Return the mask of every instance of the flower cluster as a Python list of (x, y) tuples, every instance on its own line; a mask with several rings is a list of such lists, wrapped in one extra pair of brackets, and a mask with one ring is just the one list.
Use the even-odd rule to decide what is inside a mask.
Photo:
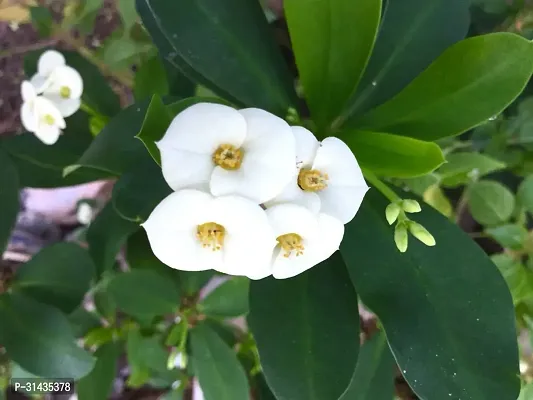
[(221, 104), (199, 103), (188, 108), (175, 117), (164, 136), (157, 144), (161, 154), (162, 171), (166, 181), (174, 191), (157, 206), (144, 224), (153, 252), (162, 262), (175, 269), (194, 271), (213, 269), (223, 273), (259, 279), (272, 275), (278, 279), (290, 278), (329, 258), (339, 247), (344, 234), (344, 225), (354, 218), (368, 189), (360, 168), (352, 152), (341, 140), (330, 136), (320, 143), (310, 131), (302, 127), (291, 127), (283, 120), (263, 110), (253, 108), (238, 110)]
[(26, 130), (35, 134), (43, 143), (50, 145), (55, 143), (66, 126), (64, 118), (72, 115), (80, 108), (83, 89), (83, 82), (79, 73), (73, 68), (67, 65), (64, 56), (56, 51), (50, 50), (43, 53), (38, 61), (37, 72), (30, 80), (22, 82), (21, 91), (23, 102), (21, 109), (21, 121)]

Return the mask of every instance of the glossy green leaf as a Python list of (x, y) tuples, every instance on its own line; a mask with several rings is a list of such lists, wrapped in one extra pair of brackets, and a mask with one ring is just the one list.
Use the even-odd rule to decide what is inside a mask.
[(194, 374), (197, 378), (204, 394), (205, 400), (248, 400), (250, 395), (248, 381), (244, 370), (239, 362), (235, 353), (220, 337), (205, 324), (201, 323), (190, 331), (190, 340), (191, 358)]
[(440, 147), (434, 143), (419, 140), (390, 134), (364, 131), (346, 131), (339, 134), (339, 138), (343, 140), (353, 151), (361, 167), (371, 170), (375, 174), (401, 178), (407, 178), (424, 175), (436, 169), (445, 161)]
[(338, 399), (350, 382), (356, 363), (359, 346), (359, 318), (357, 304), (357, 296), (351, 284), (340, 254), (336, 253), (329, 259), (298, 276), (287, 280), (277, 280), (269, 278), (258, 281), (252, 281), (250, 289), (250, 311), (248, 321), (257, 344), (263, 372), (272, 391), (278, 400), (309, 400)]
[(285, 0), (284, 7), (292, 43), (305, 96), (315, 122), (322, 128), (338, 116), (345, 104), (357, 87), (369, 59), (377, 34), (381, 13), (381, 0), (362, 0), (355, 2), (351, 0), (319, 0), (310, 2), (305, 0)]
[(142, 125), (146, 111), (148, 106), (148, 102), (134, 104), (123, 110), (113, 118), (108, 123), (78, 160), (65, 168), (64, 173), (67, 177), (75, 171), (94, 170), (103, 171), (117, 176), (129, 168), (147, 155), (142, 143), (134, 137), (139, 131)]
[(152, 97), (149, 105), (140, 131), (136, 137), (142, 141), (150, 154), (157, 164), (161, 165), (161, 161), (159, 149), (157, 147), (156, 142), (162, 139), (172, 120), (172, 117), (169, 111), (165, 106), (162, 100), (157, 94)]
[(523, 180), (520, 185), (518, 189), (517, 196), (517, 200), (519, 201), (520, 205), (524, 207), (527, 211), (533, 214), (533, 175), (530, 175)]
[(533, 273), (524, 265), (519, 261), (515, 260), (510, 254), (500, 253), (502, 254), (497, 254), (491, 257), (491, 259), (498, 268), (505, 280), (512, 295), (514, 304), (517, 304), (524, 300), (533, 298)]
[(506, 222), (511, 216), (515, 207), (515, 198), (508, 188), (497, 182), (493, 181), (483, 180), (470, 185), (467, 190), (468, 202), (470, 211), (475, 220), (481, 224), (489, 226)]
[(137, 8), (144, 24), (159, 49), (161, 55), (189, 78), (198, 82), (224, 97), (241, 105), (262, 108), (284, 117), (295, 98), (292, 79), (277, 47), (274, 41), (260, 4), (254, 1), (244, 0), (227, 0), (223, 3), (217, 0), (206, 0), (179, 2), (169, 2), (165, 0), (137, 0)]
[(48, 188), (74, 185), (108, 177), (110, 173), (99, 171), (78, 171), (63, 179), (63, 169), (76, 161), (91, 143), (93, 138), (90, 132), (88, 117), (82, 113), (77, 113), (67, 119), (67, 127), (56, 143), (52, 146), (46, 145), (29, 132), (13, 136), (5, 136), (0, 139), (0, 147), (4, 148), (9, 154), (18, 171), (21, 187)]
[(167, 75), (163, 63), (158, 55), (154, 55), (141, 63), (136, 72), (134, 82), (134, 94), (136, 99), (139, 100), (149, 97), (155, 94), (163, 96), (169, 93), (169, 84), (167, 80)]
[(109, 283), (107, 290), (119, 309), (130, 315), (145, 320), (158, 316), (176, 312), (179, 307), (179, 294), (178, 287), (161, 275), (149, 270), (132, 270), (132, 271), (116, 275)]
[(134, 63), (141, 49), (139, 44), (126, 35), (113, 37), (106, 40), (105, 45), (102, 49), (103, 55), (103, 60), (108, 67), (113, 71), (118, 71), (126, 69), (132, 64)]
[(435, 60), (447, 48), (465, 37), (469, 26), (469, 6), (468, 1), (460, 0), (388, 0), (375, 45), (370, 59), (359, 87), (343, 114), (342, 119), (349, 118), (383, 103), (398, 93)]
[(361, 348), (355, 371), (350, 384), (339, 400), (389, 400), (393, 399), (395, 370), (396, 365), (388, 346), (385, 335), (380, 331), (371, 338), (365, 342)]
[(522, 387), (518, 400), (529, 400), (533, 399), (533, 383), (529, 383)]
[(0, 147), (0, 196), (2, 200), (2, 205), (0, 213), (0, 253), (2, 253), (11, 235), (11, 231), (14, 227), (19, 210), (19, 181), (17, 171), (9, 156)]
[(94, 312), (90, 312), (86, 310), (83, 306), (78, 307), (78, 308), (68, 315), (68, 319), (74, 335), (74, 337), (79, 338), (83, 337), (90, 331), (98, 327), (101, 325), (99, 316)]
[(404, 255), (397, 250), (393, 238), (393, 228), (387, 223), (384, 212), (389, 201), (376, 190), (370, 190), (354, 220), (347, 224), (341, 250), (352, 280), (362, 301), (377, 315), (386, 333), (389, 345), (404, 376), (417, 395), (423, 399), (514, 399), (519, 395), (518, 356), (513, 306), (509, 292), (499, 272), (483, 251), (458, 227), (429, 207), (425, 207), (413, 218), (434, 234), (437, 245), (429, 248), (411, 237), (407, 251)]
[(139, 229), (139, 224), (124, 219), (118, 215), (114, 209), (112, 204), (108, 203), (92, 223), (87, 231), (86, 235), (89, 246), (89, 252), (96, 266), (97, 276), (100, 276), (102, 272), (111, 268), (115, 261), (116, 256), (129, 236)]
[(427, 189), (423, 195), (423, 198), (425, 202), (440, 212), (440, 213), (449, 218), (453, 215), (453, 207), (449, 199), (446, 195), (442, 188), (438, 185), (432, 185)]
[(114, 208), (121, 217), (134, 222), (141, 223), (145, 221), (156, 206), (166, 197), (172, 193), (162, 174), (162, 170), (152, 159), (148, 158), (141, 161), (127, 172), (122, 175), (113, 188), (112, 201)]
[(118, 0), (117, 4), (117, 8), (121, 18), (125, 31), (129, 31), (136, 22), (138, 18), (137, 12), (136, 11), (135, 4), (134, 0)]
[(59, 377), (78, 379), (88, 374), (93, 367), (95, 361), (92, 356), (77, 346), (67, 319), (60, 311), (53, 307), (38, 302), (20, 294), (3, 294), (0, 298), (0, 341), (7, 351), (9, 357), (27, 371), (40, 377), (55, 378)]
[[(110, 87), (108, 81), (96, 66), (88, 61), (82, 56), (74, 51), (60, 51), (65, 57), (67, 65), (76, 69), (81, 75), (85, 84), (82, 96), (82, 101), (91, 108), (108, 117), (112, 117), (120, 111), (120, 102), (119, 98)], [(30, 77), (37, 72), (37, 63), (40, 56), (47, 49), (42, 49), (26, 54), (24, 60), (24, 69), (27, 77)]]
[(528, 233), (527, 229), (523, 226), (514, 224), (506, 224), (498, 227), (487, 229), (486, 233), (493, 237), (502, 247), (516, 250), (520, 250), (523, 246), (528, 237)]
[(489, 156), (483, 154), (470, 152), (450, 153), (446, 158), (447, 163), (442, 166), (438, 172), (441, 177), (441, 185), (448, 187), (454, 187), (471, 182), (473, 180), (484, 176), (491, 173), (506, 168), (505, 164)]
[(73, 243), (59, 243), (43, 249), (28, 262), (22, 265), (17, 271), (11, 288), (44, 303), (52, 305), (68, 313), (72, 312), (75, 308), (79, 306), (89, 288), (95, 272), (95, 268), (91, 258), (86, 250)]
[(186, 271), (178, 271), (179, 277), (180, 275), (181, 288), (185, 294), (189, 296), (193, 296), (197, 294), (202, 288), (206, 286), (209, 281), (218, 273), (213, 270), (207, 270), (205, 271), (192, 272)]
[(35, 7), (31, 7), (29, 8), (31, 19), (32, 24), (39, 34), (40, 37), (45, 38), (50, 36), (52, 32), (52, 24), (54, 23), (52, 15), (49, 8), (41, 6), (37, 6)]
[(225, 282), (216, 288), (203, 299), (199, 304), (201, 312), (211, 317), (217, 317), (228, 318), (241, 316), (247, 314), (249, 309), (248, 302), (248, 297), (250, 281), (246, 278), (240, 277), (235, 277)]
[(100, 400), (109, 398), (113, 387), (113, 383), (117, 372), (117, 363), (120, 352), (120, 346), (116, 343), (109, 343), (102, 346), (95, 351), (96, 362), (94, 367), (90, 374), (80, 380), (76, 386), (76, 392), (79, 400)]
[(462, 133), (498, 114), (510, 104), (523, 90), (533, 71), (533, 45), (526, 39), (510, 33), (495, 33), (467, 39), (449, 48), (440, 57), (401, 92), (386, 103), (351, 121), (346, 125), (360, 129), (385, 132), (426, 140), (434, 140)]

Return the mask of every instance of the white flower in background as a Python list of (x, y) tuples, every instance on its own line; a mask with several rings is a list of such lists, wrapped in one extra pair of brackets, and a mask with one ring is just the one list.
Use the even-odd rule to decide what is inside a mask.
[(194, 188), (209, 191), (216, 196), (235, 194), (262, 203), (276, 196), (288, 183), (294, 172), (295, 144), (291, 129), (285, 121), (263, 110), (253, 108), (238, 110), (220, 104), (200, 103), (188, 108), (175, 117), (162, 140), (157, 143), (161, 156), (163, 174), (170, 187), (175, 190), (186, 188)]
[(21, 109), (21, 120), (25, 129), (32, 133), (45, 144), (50, 145), (56, 143), (61, 133), (61, 129), (66, 127), (65, 121), (58, 108), (48, 99), (37, 95), (32, 84), (25, 80), (21, 86), (23, 103)]
[(208, 193), (193, 189), (185, 189), (169, 195), (154, 209), (146, 222), (142, 225), (145, 229), (153, 252), (161, 261), (172, 268), (188, 271), (199, 271), (213, 269), (226, 274), (248, 277), (252, 279), (261, 279), (271, 274), (270, 265), (273, 248), (276, 244), (275, 237), (265, 212), (260, 206), (245, 198), (233, 196), (214, 197)]
[(345, 224), (352, 220), (359, 208), (368, 189), (361, 170), (352, 152), (344, 142), (334, 137), (328, 137), (320, 143), (310, 131), (302, 127), (292, 127), (296, 145), (296, 174), (291, 181), (278, 196), (266, 203), (267, 207), (278, 204), (291, 202), (302, 205), (314, 212), (325, 213), (338, 219)]
[(59, 52), (52, 50), (48, 50), (41, 55), (38, 61), (38, 69), (36, 74), (31, 78), (30, 82), (35, 88), (37, 93), (41, 94), (55, 104), (64, 118), (72, 115), (80, 108), (83, 89), (83, 81), (81, 75), (73, 68), (67, 65), (64, 56)]
[(84, 225), (88, 225), (91, 223), (93, 215), (93, 209), (91, 205), (89, 203), (85, 202), (80, 202), (77, 209), (77, 219), (80, 224)]
[(285, 279), (300, 274), (330, 257), (334, 252), (338, 250), (344, 234), (344, 224), (335, 218), (325, 214), (315, 214), (305, 207), (294, 204), (281, 204), (265, 210), (278, 242), (274, 250), (272, 261), (272, 274), (275, 279)]

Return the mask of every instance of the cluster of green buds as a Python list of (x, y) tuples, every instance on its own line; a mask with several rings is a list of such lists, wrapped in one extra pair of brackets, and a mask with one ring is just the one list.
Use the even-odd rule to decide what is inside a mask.
[(389, 204), (386, 209), (386, 218), (390, 226), (397, 221), (394, 236), (395, 243), (400, 252), (404, 253), (408, 247), (408, 232), (427, 246), (434, 246), (436, 243), (434, 238), (425, 227), (418, 223), (409, 219), (405, 213), (416, 213), (421, 211), (421, 206), (416, 200), (408, 199), (401, 199)]

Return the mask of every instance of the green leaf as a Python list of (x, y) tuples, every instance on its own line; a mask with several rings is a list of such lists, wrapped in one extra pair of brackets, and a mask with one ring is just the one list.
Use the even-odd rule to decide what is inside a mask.
[(158, 54), (147, 59), (140, 64), (136, 72), (134, 82), (134, 94), (136, 99), (138, 100), (155, 95), (163, 96), (169, 93), (169, 86), (165, 69), (165, 68)]
[(100, 319), (96, 313), (85, 310), (83, 306), (81, 306), (67, 316), (75, 338), (79, 338), (83, 337), (90, 331), (100, 326)]
[(53, 378), (61, 377), (78, 379), (88, 374), (93, 367), (94, 363), (93, 357), (77, 346), (66, 317), (54, 307), (39, 303), (32, 299), (19, 294), (5, 294), (0, 297), (0, 341), (7, 351), (9, 357), (27, 371), (40, 377)]
[[(120, 70), (127, 69), (132, 64), (139, 53), (139, 44), (126, 35), (122, 36), (112, 37), (105, 41), (105, 47), (103, 47), (103, 61), (113, 70)], [(133, 0), (129, 0), (130, 3), (133, 3)]]
[(495, 228), (487, 229), (486, 232), (491, 236), (503, 247), (518, 250), (522, 249), (526, 240), (528, 236), (528, 232), (524, 226), (513, 224), (507, 224)]
[[(60, 51), (65, 57), (67, 64), (77, 70), (81, 75), (85, 84), (81, 100), (91, 108), (106, 116), (110, 117), (115, 115), (121, 110), (119, 97), (113, 91), (109, 85), (107, 80), (96, 66), (88, 61), (78, 53), (70, 51)], [(40, 55), (48, 49), (44, 49), (25, 54), (24, 62), (24, 70), (28, 78), (37, 72), (37, 63)]]
[(456, 187), (470, 182), (474, 179), (479, 178), (491, 173), (506, 168), (505, 164), (486, 155), (478, 153), (465, 152), (449, 154), (446, 159), (447, 163), (442, 166), (438, 172), (441, 177), (441, 185), (448, 187)]
[(379, 332), (370, 339), (365, 342), (361, 348), (355, 371), (350, 384), (339, 400), (392, 400), (394, 391), (394, 379), (396, 363), (387, 345), (386, 337), (383, 332)]
[(498, 114), (510, 104), (523, 90), (533, 71), (533, 45), (526, 39), (510, 33), (495, 33), (471, 38), (458, 43), (447, 50), (430, 66), (424, 71), (405, 89), (386, 103), (351, 121), (346, 125), (357, 129), (386, 132), (426, 140), (433, 140), (460, 134)]
[(50, 10), (46, 7), (36, 6), (38, 7), (30, 7), (30, 12), (32, 24), (42, 38), (48, 37), (52, 34), (52, 29), (53, 19)]
[(467, 1), (461, 0), (388, 0), (375, 45), (372, 54), (357, 92), (350, 100), (350, 104), (343, 113), (343, 119), (366, 111), (390, 99), (404, 88), (436, 59), (447, 48), (465, 37), (469, 26), (469, 5)]
[(218, 273), (213, 270), (207, 270), (205, 271), (192, 272), (186, 271), (178, 271), (179, 277), (180, 275), (181, 288), (184, 293), (189, 296), (194, 296)]
[(229, 318), (241, 316), (247, 314), (249, 309), (248, 302), (248, 297), (250, 281), (246, 278), (240, 277), (235, 277), (225, 282), (216, 288), (204, 299), (199, 303), (200, 311), (208, 316), (213, 317)]
[(491, 259), (498, 268), (504, 278), (513, 297), (513, 302), (515, 305), (526, 299), (533, 298), (533, 273), (524, 266), (521, 262), (514, 260), (512, 256), (504, 253), (491, 256)]
[[(156, 142), (162, 139), (172, 120), (172, 117), (169, 110), (165, 106), (162, 100), (157, 94), (152, 97), (140, 130), (136, 137), (141, 140), (152, 157), (158, 165), (161, 165), (161, 159), (159, 150), (157, 147)], [(185, 108), (190, 105), (194, 104), (187, 99)]]
[(524, 207), (528, 212), (533, 214), (533, 175), (530, 175), (523, 180), (520, 185), (517, 192), (517, 200), (519, 201), (520, 205)]
[(114, 207), (120, 216), (128, 220), (140, 223), (145, 221), (156, 206), (166, 197), (173, 192), (164, 179), (161, 168), (150, 158), (141, 161), (121, 176), (113, 188), (112, 201)]
[(11, 232), (15, 224), (19, 209), (19, 181), (16, 169), (8, 155), (0, 147), (0, 194), (2, 201), (2, 207), (0, 213), (0, 253), (2, 253), (11, 235)]
[(179, 307), (179, 294), (177, 286), (163, 276), (158, 274), (154, 271), (148, 270), (132, 270), (132, 271), (116, 275), (109, 283), (107, 291), (116, 304), (118, 308), (128, 314), (143, 320), (147, 320), (157, 316), (168, 314), (176, 312)]
[(147, 157), (145, 150), (141, 142), (134, 138), (141, 128), (148, 105), (148, 101), (134, 104), (123, 110), (110, 121), (98, 135), (92, 143), (78, 160), (65, 168), (64, 173), (67, 176), (76, 171), (81, 170), (81, 171), (94, 169), (107, 172), (108, 174), (119, 175), (139, 161), (143, 157)]
[(200, 83), (227, 99), (241, 105), (262, 108), (284, 117), (296, 98), (291, 77), (272, 36), (259, 2), (246, 0), (228, 0), (222, 3), (217, 0), (207, 0), (180, 2), (171, 2), (164, 0), (137, 0), (137, 9), (147, 30), (151, 35), (163, 58), (167, 60), (177, 69), (182, 71), (187, 77)]
[(424, 201), (440, 212), (440, 213), (449, 218), (453, 215), (453, 207), (450, 201), (442, 189), (439, 185), (432, 185), (427, 189), (423, 195)]
[(467, 190), (468, 202), (470, 211), (474, 219), (481, 224), (489, 226), (506, 222), (511, 216), (515, 207), (515, 198), (508, 188), (497, 182), (493, 181), (483, 180), (470, 185)]
[(533, 383), (526, 384), (528, 385), (523, 386), (519, 396), (518, 400), (529, 400), (533, 398)]
[(108, 203), (92, 223), (87, 231), (86, 235), (89, 246), (89, 252), (96, 266), (97, 276), (101, 275), (103, 271), (110, 269), (115, 262), (116, 256), (129, 236), (139, 229), (139, 224), (124, 219), (117, 214), (111, 203)]
[(434, 143), (419, 140), (390, 134), (364, 131), (342, 132), (339, 136), (352, 150), (361, 166), (377, 174), (392, 177), (407, 178), (424, 175), (436, 169), (445, 161), (440, 147)]
[(306, 0), (286, 0), (284, 4), (287, 21), (298, 68), (306, 99), (313, 117), (319, 128), (323, 128), (336, 117), (357, 87), (369, 59), (377, 34), (381, 13), (381, 0), (361, 0), (357, 2), (350, 0), (320, 0), (310, 2)]
[(12, 284), (12, 290), (22, 293), (39, 301), (56, 307), (67, 313), (71, 312), (79, 306), (90, 286), (95, 270), (94, 264), (87, 251), (74, 243), (59, 243), (43, 249), (28, 262), (22, 265), (17, 271)]
[(205, 400), (248, 400), (250, 395), (248, 381), (244, 370), (232, 349), (214, 332), (206, 324), (200, 323), (190, 331), (190, 339), (191, 357), (194, 373), (198, 380), (204, 394)]
[(120, 352), (120, 346), (116, 343), (109, 343), (102, 346), (95, 351), (96, 363), (91, 373), (79, 381), (76, 386), (77, 395), (79, 400), (100, 400), (109, 398), (113, 387), (113, 383), (117, 372), (117, 363)]
[(63, 169), (77, 160), (92, 142), (93, 138), (89, 129), (89, 122), (87, 116), (81, 112), (75, 114), (67, 119), (67, 126), (57, 142), (52, 146), (45, 145), (32, 134), (28, 132), (18, 135), (2, 137), (0, 141), (0, 145), (10, 156), (18, 171), (21, 187), (49, 188), (75, 185), (109, 177), (109, 173), (98, 171), (80, 171), (63, 178)]
[(131, 28), (136, 22), (138, 17), (135, 7), (135, 3), (134, 0), (118, 0), (117, 4), (117, 8), (123, 23), (124, 29), (127, 33)]
[(412, 239), (405, 254), (398, 252), (393, 239), (393, 228), (387, 223), (384, 212), (389, 201), (376, 190), (370, 190), (354, 220), (347, 225), (341, 251), (358, 294), (365, 305), (377, 315), (385, 331), (389, 345), (399, 366), (412, 389), (422, 399), (515, 399), (518, 395), (519, 387), (518, 356), (513, 306), (509, 292), (500, 274), (484, 252), (458, 227), (429, 207), (424, 207), (415, 219), (433, 234), (437, 244), (430, 248)]
[(350, 282), (340, 254), (336, 253), (332, 257), (302, 274), (288, 280), (277, 280), (270, 278), (252, 282), (250, 289), (250, 313), (248, 319), (251, 330), (256, 340), (264, 375), (272, 391), (278, 400), (318, 400), (339, 398), (350, 382), (356, 363), (359, 346), (359, 318), (357, 304), (357, 296)]

